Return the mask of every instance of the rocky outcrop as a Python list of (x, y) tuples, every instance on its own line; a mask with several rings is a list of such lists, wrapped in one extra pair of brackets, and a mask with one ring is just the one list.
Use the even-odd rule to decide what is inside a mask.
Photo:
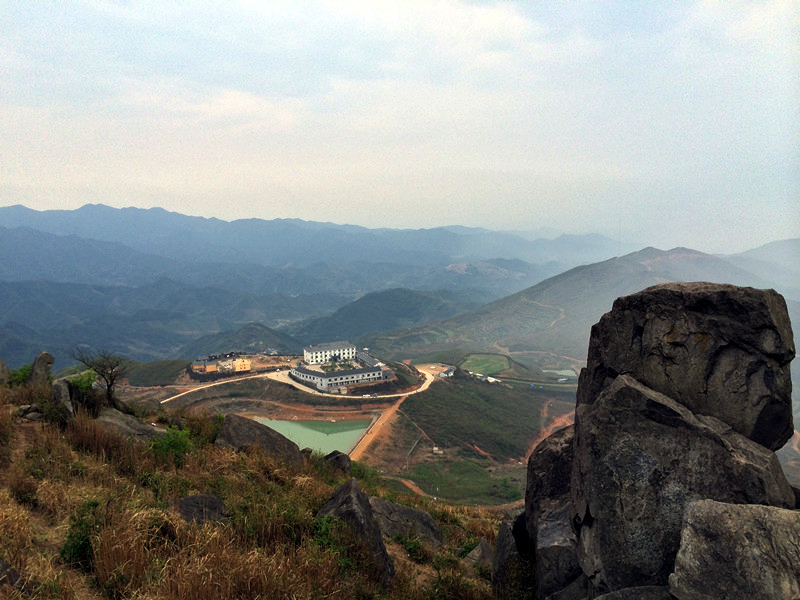
[(575, 462), (573, 466), (571, 490), (574, 522), (578, 535), (578, 557), (582, 568), (598, 591), (610, 591), (638, 585), (666, 585), (679, 546), (683, 512), (689, 501), (708, 498), (726, 502), (763, 504), (788, 508), (794, 508), (794, 494), (785, 477), (775, 454), (736, 432), (716, 418), (693, 414), (682, 405), (642, 385), (627, 375), (621, 375), (599, 395), (594, 404), (577, 406), (576, 414)]
[(393, 561), (388, 554), (382, 538), (380, 525), (374, 515), (369, 499), (360, 488), (356, 479), (352, 478), (336, 490), (330, 500), (321, 509), (316, 516), (333, 516), (341, 519), (351, 527), (356, 537), (365, 544), (373, 563), (376, 579), (385, 585), (393, 578), (395, 573)]
[(528, 535), (536, 549), (536, 585), (538, 598), (545, 598), (567, 587), (583, 574), (577, 559), (576, 546), (576, 537), (571, 525), (572, 515), (570, 500), (570, 483), (573, 460), (574, 426), (569, 426), (553, 433), (536, 447), (529, 458), (527, 472), (525, 521)]
[(131, 415), (128, 415), (110, 407), (104, 407), (100, 411), (97, 421), (102, 424), (107, 428), (114, 431), (127, 438), (138, 441), (147, 442), (151, 440), (165, 435), (164, 431), (146, 423)]
[(438, 547), (443, 543), (443, 534), (431, 516), (427, 512), (411, 507), (390, 502), (379, 497), (370, 497), (369, 501), (374, 515), (378, 522), (383, 536), (390, 538), (394, 537), (415, 538), (431, 546)]
[(303, 457), (297, 444), (272, 429), (253, 420), (234, 414), (230, 414), (225, 416), (221, 429), (215, 441), (216, 445), (240, 451), (249, 446), (255, 446), (259, 448), (268, 456), (276, 461), (299, 467), (303, 464)]
[(780, 448), (793, 434), (791, 406), (791, 381), (788, 365), (795, 354), (793, 335), (784, 299), (774, 291), (705, 283), (672, 283), (652, 287), (615, 301), (612, 309), (592, 328), (586, 368), (581, 372), (577, 404), (591, 404), (615, 376), (623, 373), (682, 404), (696, 414), (713, 416), (728, 424), (736, 431), (773, 450)]
[[(797, 530), (786, 529), (782, 514), (796, 528), (796, 491), (788, 484), (773, 450), (783, 444), (792, 432), (789, 364), (795, 352), (784, 300), (773, 291), (698, 283), (660, 285), (615, 301), (613, 308), (592, 329), (587, 365), (579, 379), (573, 444), (565, 429), (535, 449), (529, 460), (525, 518), (529, 535), (536, 543), (535, 563), (540, 585), (560, 566), (545, 554), (561, 539), (565, 549), (571, 542), (561, 510), (567, 510), (575, 537), (577, 559), (588, 586), (582, 596), (583, 576), (548, 596), (547, 591), (565, 583), (563, 577), (546, 590), (540, 589), (537, 597), (564, 600), (645, 598), (666, 599), (799, 597), (798, 557)], [(738, 575), (725, 571), (750, 561), (766, 565), (759, 575), (742, 567)], [(568, 500), (563, 500), (565, 471), (570, 470)], [(709, 517), (707, 507), (726, 507), (719, 517)], [(779, 539), (791, 540), (793, 551), (783, 547)], [(748, 591), (756, 589), (769, 590), (765, 596)], [(748, 592), (734, 596), (733, 587)], [(754, 554), (738, 553), (747, 547)]]
[(11, 373), (9, 368), (4, 361), (0, 358), (0, 386), (4, 386), (10, 384), (11, 380)]
[(764, 506), (725, 504), (703, 499), (688, 505), (674, 572), (669, 578), (670, 592), (682, 600), (710, 600), (720, 598), (731, 600), (762, 600), (800, 598), (800, 512)]
[(54, 363), (55, 359), (53, 355), (47, 352), (41, 352), (36, 358), (33, 364), (30, 377), (30, 383), (37, 385), (46, 385), (49, 379), (52, 367)]

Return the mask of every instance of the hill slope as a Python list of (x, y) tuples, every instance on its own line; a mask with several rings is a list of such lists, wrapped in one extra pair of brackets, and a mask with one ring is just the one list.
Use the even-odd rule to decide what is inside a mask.
[(662, 282), (699, 280), (759, 287), (771, 287), (767, 281), (714, 256), (683, 248), (667, 251), (648, 248), (622, 257), (572, 269), (520, 292), (458, 316), (416, 328), (371, 337), (367, 342), (375, 351), (389, 357), (422, 355), (448, 348), (458, 347), (466, 350), (497, 352), (513, 356), (521, 361), (544, 366), (581, 363), (585, 359), (591, 326), (609, 309), (616, 298)]

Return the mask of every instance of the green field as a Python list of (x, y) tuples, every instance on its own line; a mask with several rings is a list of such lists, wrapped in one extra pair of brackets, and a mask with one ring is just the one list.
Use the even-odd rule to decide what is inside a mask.
[(459, 366), (459, 367), (472, 373), (479, 373), (485, 375), (492, 375), (507, 370), (511, 365), (508, 357), (496, 354), (469, 354), (466, 358)]
[[(524, 493), (525, 477), (493, 476), (479, 461), (467, 459), (456, 460), (440, 459), (433, 462), (427, 462), (416, 466), (407, 477), (414, 481), (429, 495), (459, 503), (486, 505), (502, 504), (520, 499)], [(521, 475), (525, 471), (521, 468)]]

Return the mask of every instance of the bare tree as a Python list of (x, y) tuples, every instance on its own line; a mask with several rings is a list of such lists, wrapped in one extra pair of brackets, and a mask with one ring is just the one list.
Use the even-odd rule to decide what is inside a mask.
[(126, 375), (131, 362), (126, 358), (112, 353), (104, 349), (93, 350), (76, 345), (71, 352), (72, 357), (95, 373), (105, 386), (106, 394), (106, 402), (108, 406), (117, 407), (114, 395), (114, 388), (118, 381)]

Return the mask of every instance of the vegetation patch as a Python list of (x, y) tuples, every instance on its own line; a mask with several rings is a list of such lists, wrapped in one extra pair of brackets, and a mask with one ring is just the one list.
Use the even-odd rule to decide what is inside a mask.
[(161, 386), (174, 384), (178, 377), (185, 372), (191, 363), (191, 361), (183, 360), (160, 360), (160, 361), (132, 363), (129, 368), (127, 376), (131, 385), (141, 387)]
[(462, 363), (457, 366), (472, 373), (478, 373), (486, 375), (493, 375), (499, 373), (508, 369), (511, 364), (507, 356), (496, 354), (469, 354)]
[(439, 381), (423, 393), (412, 395), (403, 403), (402, 410), (440, 447), (477, 448), (498, 461), (519, 460), (526, 455), (529, 443), (539, 430), (542, 404), (546, 398), (543, 390), (527, 387), (515, 389), (501, 384), (490, 384), (470, 379), (459, 380)]
[(409, 477), (428, 493), (433, 496), (455, 502), (469, 504), (489, 505), (506, 503), (520, 499), (524, 493), (524, 487), (506, 477), (494, 477), (487, 471), (485, 463), (467, 459), (461, 460), (440, 459), (435, 461), (423, 463), (415, 467)]

